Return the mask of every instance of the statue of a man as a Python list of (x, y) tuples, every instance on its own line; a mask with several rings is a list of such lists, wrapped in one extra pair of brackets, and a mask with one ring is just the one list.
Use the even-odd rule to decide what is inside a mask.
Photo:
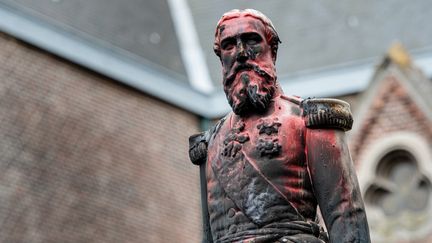
[[(353, 165), (346, 142), (344, 131), (349, 130), (352, 125), (352, 117), (347, 103), (333, 99), (303, 99), (284, 95), (276, 79), (275, 63), (280, 40), (270, 20), (257, 10), (233, 10), (223, 15), (217, 26), (213, 51), (219, 56), (223, 69), (223, 84), (227, 99), (233, 111), (220, 121), (210, 130), (190, 138), (191, 146), (189, 150), (191, 161), (204, 167), (207, 188), (205, 200), (209, 229), (208, 241), (220, 243), (237, 242), (331, 242), (335, 243), (352, 242), (370, 242), (367, 222), (363, 203)], [(317, 218), (317, 207), (320, 208), (328, 234), (319, 226)]]

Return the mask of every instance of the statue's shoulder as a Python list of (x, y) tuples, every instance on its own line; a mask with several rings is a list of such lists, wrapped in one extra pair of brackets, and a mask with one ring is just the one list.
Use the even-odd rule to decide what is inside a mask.
[(283, 94), (282, 96), (281, 94), (281, 99), (287, 101), (293, 105), (300, 106), (302, 101), (304, 100), (301, 97), (292, 95), (287, 95)]
[(301, 98), (297, 96), (282, 95), (280, 96), (281, 100), (279, 104), (284, 108), (282, 113), (285, 118), (292, 122), (298, 123), (299, 125), (304, 126), (304, 123), (302, 117), (302, 113), (301, 104), (302, 100)]
[(340, 129), (344, 131), (351, 130), (353, 123), (352, 112), (351, 114), (350, 105), (346, 102), (341, 100), (328, 98), (310, 98), (302, 100), (301, 105), (306, 126), (312, 128), (329, 128)]
[(226, 120), (231, 114), (227, 115), (227, 116), (222, 118), (213, 125), (208, 131), (209, 135), (208, 140), (208, 142), (214, 138), (224, 124)]
[(353, 121), (352, 114), (350, 110), (350, 105), (346, 102), (341, 100), (328, 98), (313, 98), (303, 99), (299, 97), (295, 96), (288, 96), (284, 95), (282, 98), (292, 103), (300, 108), (302, 116), (305, 122), (306, 127), (311, 128), (327, 128), (340, 129), (344, 131), (349, 131), (352, 127)]
[(207, 157), (207, 154), (208, 150), (207, 150), (209, 142), (210, 142), (218, 132), (221, 127), (226, 119), (225, 117), (221, 119), (218, 122), (208, 130), (197, 134), (195, 134), (189, 137), (189, 157), (193, 164), (198, 165), (204, 163)]

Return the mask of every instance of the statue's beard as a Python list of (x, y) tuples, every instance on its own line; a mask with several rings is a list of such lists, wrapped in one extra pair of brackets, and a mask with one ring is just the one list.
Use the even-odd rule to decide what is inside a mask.
[(264, 71), (255, 65), (246, 64), (236, 68), (233, 74), (227, 77), (224, 81), (224, 89), (229, 103), (234, 113), (241, 116), (253, 113), (262, 113), (267, 110), (275, 92), (275, 77)]

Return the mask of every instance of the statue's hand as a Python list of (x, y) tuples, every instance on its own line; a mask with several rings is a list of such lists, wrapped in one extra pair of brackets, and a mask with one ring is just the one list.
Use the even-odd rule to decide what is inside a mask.
[(202, 133), (201, 133), (190, 136), (189, 141), (189, 157), (193, 164), (198, 165), (199, 165), (205, 162), (207, 157), (207, 143), (205, 137), (205, 132), (204, 132)]

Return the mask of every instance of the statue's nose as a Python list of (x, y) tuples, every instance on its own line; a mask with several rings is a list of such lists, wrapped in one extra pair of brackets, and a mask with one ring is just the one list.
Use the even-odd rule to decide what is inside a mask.
[(246, 49), (242, 43), (239, 43), (238, 46), (237, 56), (236, 58), (238, 62), (246, 62), (246, 61), (248, 58), (247, 54)]

